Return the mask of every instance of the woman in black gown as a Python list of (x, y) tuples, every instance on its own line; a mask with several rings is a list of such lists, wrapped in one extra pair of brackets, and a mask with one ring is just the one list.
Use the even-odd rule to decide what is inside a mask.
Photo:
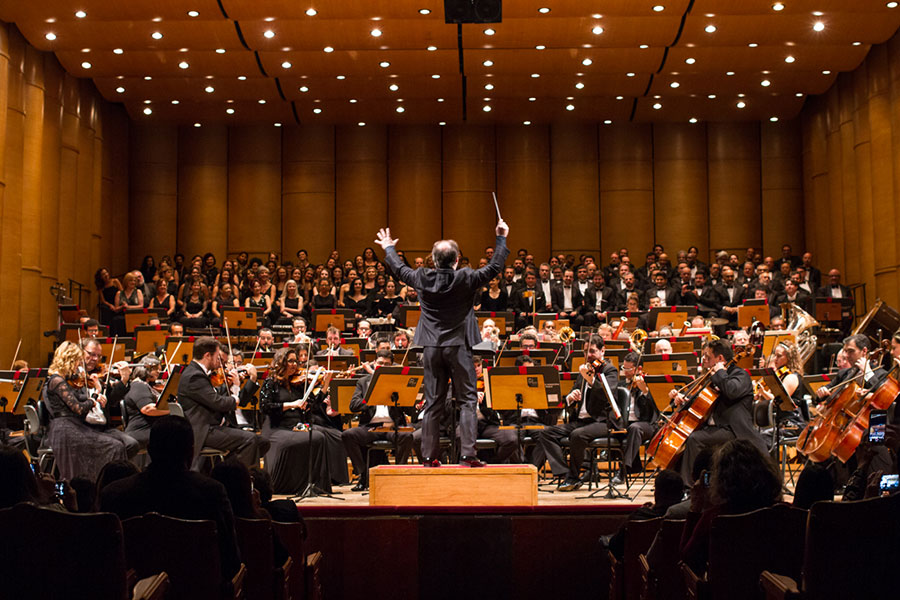
[(343, 301), (343, 307), (354, 311), (356, 320), (364, 317), (371, 316), (372, 299), (366, 292), (362, 280), (358, 278), (354, 278), (348, 285), (348, 289), (343, 294), (342, 303)]
[[(308, 423), (307, 405), (301, 402), (306, 388), (303, 382), (292, 386), (291, 379), (299, 374), (300, 366), (298, 349), (282, 348), (276, 351), (267, 377), (260, 390), (260, 407), (266, 417), (262, 430), (263, 437), (271, 444), (265, 459), (266, 468), (271, 474), (275, 493), (295, 494), (301, 492), (310, 480), (324, 491), (331, 491), (331, 480), (326, 459), (324, 436), (313, 427), (312, 435), (306, 427)], [(310, 451), (312, 455), (312, 474), (309, 473)], [(303, 354), (305, 359), (306, 349), (300, 349)], [(343, 467), (346, 474), (346, 459)]]
[(95, 275), (95, 284), (100, 295), (99, 308), (99, 319), (102, 325), (110, 326), (116, 314), (115, 305), (116, 296), (121, 288), (121, 284), (117, 279), (111, 278), (109, 271), (105, 267), (98, 269)]
[(484, 290), (481, 295), (480, 301), (476, 309), (482, 311), (499, 312), (506, 311), (508, 306), (508, 297), (506, 291), (500, 287), (500, 278), (496, 277), (489, 281), (489, 288)]

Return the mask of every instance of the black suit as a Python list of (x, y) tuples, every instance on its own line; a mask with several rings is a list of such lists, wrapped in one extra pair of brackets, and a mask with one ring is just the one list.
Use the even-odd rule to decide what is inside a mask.
[[(530, 288), (523, 286), (514, 291), (509, 301), (510, 309), (516, 312), (516, 323), (518, 329), (524, 327), (531, 322), (529, 315), (545, 310), (546, 300), (540, 287)], [(529, 295), (534, 294), (534, 299)]]
[[(379, 407), (367, 405), (364, 398), (373, 377), (371, 373), (358, 379), (350, 405), (351, 412), (360, 414), (358, 427), (352, 427), (343, 431), (341, 435), (341, 440), (352, 463), (355, 471), (360, 474), (360, 484), (367, 485), (369, 465), (364, 461), (364, 454), (368, 444), (377, 440), (386, 440), (394, 443), (397, 432), (377, 432), (373, 430), (385, 424), (384, 422), (371, 423)], [(406, 463), (413, 447), (413, 432), (401, 432), (396, 440), (397, 450), (396, 460), (398, 464)], [(402, 409), (391, 406), (387, 408), (390, 419), (395, 426), (401, 426), (406, 424), (406, 415)]]
[[(730, 323), (737, 324), (737, 313), (731, 313), (724, 310), (725, 307), (740, 307), (747, 291), (744, 287), (734, 282), (732, 284), (732, 294), (730, 299), (728, 288), (724, 282), (715, 286), (721, 301), (721, 317), (728, 319)], [(752, 292), (750, 295), (752, 299)]]
[[(659, 412), (655, 402), (650, 393), (642, 393), (636, 386), (629, 382), (621, 382), (631, 387), (627, 404), (620, 403), (620, 410), (623, 416), (623, 424), (627, 430), (624, 446), (624, 466), (634, 471), (640, 470), (641, 466), (639, 458), (639, 452), (642, 443), (651, 439), (658, 428), (657, 423)], [(632, 406), (635, 419), (631, 418)]]
[(765, 442), (752, 423), (751, 411), (753, 400), (753, 390), (752, 381), (747, 371), (733, 364), (728, 370), (720, 370), (711, 377), (710, 384), (714, 390), (718, 390), (718, 397), (712, 407), (709, 420), (692, 433), (685, 444), (681, 464), (681, 474), (687, 486), (693, 484), (692, 473), (693, 464), (702, 447), (721, 444), (736, 438), (750, 441), (764, 454), (769, 453)]
[(194, 468), (199, 468), (199, 453), (204, 446), (232, 452), (246, 465), (251, 466), (258, 463), (260, 452), (260, 439), (255, 433), (223, 426), (226, 413), (233, 412), (237, 405), (236, 400), (222, 388), (214, 388), (209, 377), (199, 363), (195, 359), (183, 371), (179, 382), (177, 396), (194, 433)]
[[(841, 313), (842, 315), (841, 328), (845, 335), (849, 333), (853, 318), (852, 315), (855, 304), (853, 296), (849, 288), (841, 284), (840, 287), (842, 308)], [(827, 298), (834, 298), (834, 293), (831, 285), (826, 285), (816, 290), (816, 297)], [(844, 305), (844, 300), (848, 301)]]
[(805, 311), (811, 314), (814, 313), (813, 298), (805, 290), (799, 289), (793, 301), (788, 298), (786, 291), (783, 291), (776, 294), (772, 303), (770, 312), (772, 316), (781, 313), (781, 304), (784, 303), (792, 302)]
[[(615, 291), (610, 287), (606, 286), (599, 290), (593, 285), (585, 292), (582, 312), (584, 316), (584, 324), (591, 326), (595, 325), (601, 321), (597, 316), (598, 312), (605, 313), (611, 310), (616, 310), (618, 305)], [(597, 303), (598, 297), (602, 300), (599, 309)]]
[(616, 289), (616, 306), (617, 310), (622, 311), (626, 310), (628, 297), (630, 294), (634, 293), (638, 295), (638, 302), (640, 310), (646, 310), (649, 302), (647, 292), (641, 290), (636, 287), (629, 289)]
[(413, 344), (424, 347), (423, 360), (425, 367), (425, 407), (423, 411), (422, 446), (425, 457), (433, 459), (439, 455), (439, 428), (442, 420), (450, 379), (462, 404), (460, 416), (461, 448), (462, 456), (474, 456), (477, 427), (476, 409), (477, 397), (471, 347), (482, 341), (473, 309), (473, 299), (477, 291), (502, 271), (508, 252), (505, 236), (497, 236), (494, 253), (488, 265), (475, 271), (469, 268), (457, 270), (446, 268), (433, 269), (425, 268), (414, 270), (403, 264), (392, 245), (386, 249), (386, 262), (390, 270), (399, 280), (416, 289), (420, 301), (421, 313)]
[[(665, 290), (665, 306), (677, 306), (680, 299), (680, 288), (668, 287)], [(657, 286), (654, 286), (646, 291), (646, 300), (649, 304), (649, 299), (657, 295), (660, 290)]]
[(821, 286), (821, 271), (812, 265), (807, 268), (807, 280), (810, 287), (814, 292)]
[(705, 318), (709, 318), (718, 315), (721, 310), (723, 303), (720, 295), (714, 286), (707, 284), (699, 290), (693, 286), (689, 287), (686, 293), (682, 293), (681, 302), (685, 305), (696, 305), (701, 315)]
[(195, 472), (162, 468), (152, 463), (144, 472), (111, 483), (102, 490), (100, 497), (100, 511), (116, 513), (122, 520), (143, 515), (151, 511), (176, 518), (194, 520), (211, 520), (215, 522), (219, 543), (220, 556), (223, 578), (229, 580), (238, 570), (240, 561), (234, 526), (234, 517), (224, 486), (217, 481)]
[[(571, 301), (571, 308), (567, 311), (565, 308), (565, 290), (564, 285), (551, 286), (551, 311), (560, 314), (562, 318), (566, 318), (570, 320), (571, 325), (577, 332), (584, 322), (582, 311), (584, 303), (584, 298), (577, 286), (573, 284), (569, 290)], [(569, 312), (575, 312), (578, 314), (571, 316)], [(589, 293), (593, 286), (588, 288)]]
[[(536, 438), (544, 452), (555, 476), (566, 476), (568, 480), (574, 480), (578, 478), (580, 466), (584, 458), (584, 452), (592, 439), (605, 435), (608, 431), (606, 416), (610, 405), (601, 378), (606, 380), (614, 399), (618, 384), (618, 374), (616, 368), (608, 361), (603, 361), (602, 373), (594, 377), (594, 383), (588, 387), (583, 377), (580, 373), (575, 384), (574, 390), (584, 390), (581, 401), (573, 405), (574, 414), (567, 423), (546, 428), (536, 432)], [(568, 463), (564, 460), (561, 441), (569, 436), (570, 457)], [(587, 416), (581, 416), (582, 408), (587, 412)]]

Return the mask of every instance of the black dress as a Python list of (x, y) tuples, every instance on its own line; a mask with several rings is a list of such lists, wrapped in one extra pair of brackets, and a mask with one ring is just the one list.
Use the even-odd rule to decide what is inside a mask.
[[(101, 303), (99, 307), (99, 319), (101, 324), (111, 326), (116, 313), (105, 304)], [(115, 299), (119, 289), (114, 285), (110, 285), (102, 289), (101, 293), (104, 300), (110, 304), (115, 305)]]
[(386, 296), (380, 295), (377, 299), (375, 305), (375, 311), (378, 317), (387, 317), (391, 316), (396, 306), (403, 299), (399, 296), (395, 296), (392, 298), (387, 298)]
[[(183, 317), (182, 322), (185, 327), (198, 328), (198, 329), (207, 327), (208, 321), (205, 316), (201, 315), (200, 317)], [(201, 300), (193, 300), (189, 297), (185, 303), (185, 314), (195, 314), (202, 310), (204, 302)]]
[[(289, 308), (295, 310), (299, 308), (300, 296), (294, 298), (286, 297), (283, 298), (283, 303), (285, 306), (285, 308)], [(294, 313), (284, 312), (280, 312), (281, 316), (279, 320), (280, 323), (289, 324), (291, 323), (294, 317)]]
[(151, 426), (158, 417), (148, 416), (141, 412), (142, 407), (156, 403), (157, 395), (148, 383), (138, 379), (131, 382), (124, 398), (124, 405), (128, 423), (125, 428), (125, 432), (140, 443), (141, 447), (145, 448), (149, 440)]
[[(260, 407), (266, 417), (262, 430), (262, 437), (270, 442), (270, 446), (265, 458), (265, 465), (272, 478), (273, 492), (280, 494), (295, 494), (301, 492), (311, 480), (308, 470), (310, 455), (312, 451), (312, 482), (325, 491), (331, 491), (331, 481), (325, 448), (326, 444), (324, 435), (314, 427), (311, 436), (309, 431), (294, 431), (294, 427), (304, 422), (304, 412), (298, 409), (283, 410), (282, 405), (302, 398), (302, 388), (286, 387), (280, 385), (272, 378), (268, 378), (263, 382), (260, 394)], [(343, 469), (347, 472), (345, 459)]]
[(348, 295), (345, 295), (344, 300), (345, 308), (352, 310), (357, 314), (364, 316), (362, 317), (371, 316), (371, 297), (367, 295), (358, 302)]
[(86, 423), (85, 418), (92, 408), (93, 402), (88, 396), (85, 388), (72, 388), (61, 375), (52, 375), (47, 381), (41, 395), (52, 417), (50, 421), (47, 442), (53, 450), (56, 464), (62, 479), (69, 480), (80, 475), (95, 482), (103, 466), (110, 462), (127, 459), (126, 446), (122, 439), (112, 434), (95, 428)]
[(317, 293), (313, 297), (311, 303), (313, 309), (330, 309), (337, 308), (337, 304), (334, 296), (330, 294), (324, 297)]
[(508, 296), (505, 290), (501, 289), (499, 296), (495, 299), (491, 297), (489, 291), (485, 290), (481, 295), (480, 311), (499, 312), (506, 311), (508, 307)]
[[(150, 301), (149, 306), (151, 308), (160, 308), (166, 311), (168, 311), (170, 307), (170, 301), (171, 295), (167, 294), (165, 298), (161, 301), (158, 300), (157, 296), (154, 295)], [(174, 317), (174, 311), (172, 316)]]

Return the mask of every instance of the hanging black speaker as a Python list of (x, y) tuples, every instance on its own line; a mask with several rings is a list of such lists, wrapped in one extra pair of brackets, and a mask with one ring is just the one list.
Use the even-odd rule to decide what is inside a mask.
[(445, 14), (445, 22), (457, 24), (460, 23), (496, 23), (502, 21), (502, 0), (444, 0)]

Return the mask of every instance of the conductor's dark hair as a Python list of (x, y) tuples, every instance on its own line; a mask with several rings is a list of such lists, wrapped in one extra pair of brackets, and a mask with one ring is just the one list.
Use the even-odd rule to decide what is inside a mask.
[(870, 346), (868, 337), (863, 334), (856, 334), (847, 337), (843, 340), (843, 344), (846, 345), (853, 342), (855, 346), (861, 350), (870, 350)]
[(432, 258), (437, 268), (452, 268), (459, 255), (459, 248), (457, 242), (452, 240), (441, 240), (435, 243), (432, 250)]
[(194, 341), (193, 351), (192, 355), (194, 359), (200, 359), (208, 353), (219, 351), (222, 347), (220, 343), (215, 339), (209, 336), (203, 336)]
[(586, 345), (590, 346), (591, 345), (595, 346), (600, 349), (605, 348), (605, 343), (602, 337), (598, 334), (591, 334), (586, 341)]
[(730, 361), (733, 357), (733, 352), (730, 344), (726, 341), (720, 339), (716, 339), (708, 343), (708, 347), (713, 355), (723, 357), (726, 362)]

